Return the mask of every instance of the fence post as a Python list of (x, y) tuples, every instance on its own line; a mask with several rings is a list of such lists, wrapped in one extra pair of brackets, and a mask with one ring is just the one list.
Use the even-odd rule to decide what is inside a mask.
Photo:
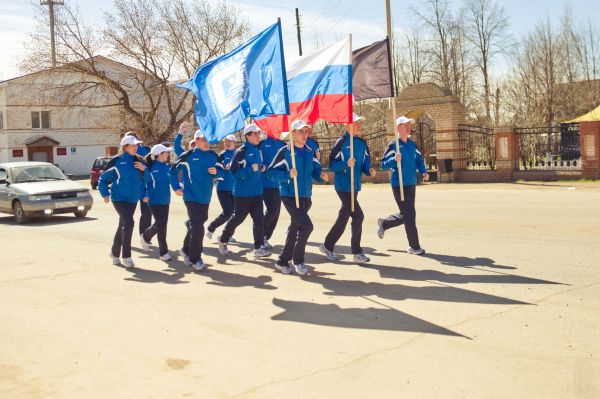
[(495, 129), (496, 151), (496, 181), (508, 181), (513, 180), (513, 174), (518, 167), (518, 147), (517, 138), (513, 127), (501, 127)]
[(591, 122), (580, 122), (580, 145), (581, 151), (582, 173), (582, 178), (600, 179), (600, 121), (595, 121)]

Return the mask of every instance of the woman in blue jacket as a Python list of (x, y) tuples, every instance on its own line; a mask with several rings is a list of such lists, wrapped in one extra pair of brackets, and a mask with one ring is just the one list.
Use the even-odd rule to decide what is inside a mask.
[(149, 243), (154, 235), (158, 236), (160, 260), (169, 261), (172, 259), (168, 251), (168, 246), (166, 240), (170, 201), (169, 160), (169, 154), (173, 149), (160, 144), (152, 147), (150, 154), (145, 159), (148, 166), (150, 177), (146, 186), (144, 201), (149, 204), (155, 223), (143, 232), (141, 239), (143, 249), (149, 250)]
[(219, 202), (222, 208), (222, 212), (208, 226), (206, 234), (207, 238), (211, 239), (215, 230), (229, 220), (233, 213), (234, 208), (233, 187), (233, 178), (230, 172), (231, 165), (231, 161), (235, 152), (237, 139), (232, 133), (223, 139), (224, 150), (218, 154), (217, 168), (221, 169), (222, 177), (218, 179), (216, 190)]
[[(404, 224), (409, 246), (407, 253), (421, 255), (426, 252), (420, 245), (416, 223), (415, 199), (417, 178), (417, 171), (422, 174), (424, 181), (430, 180), (421, 154), (416, 145), (409, 137), (410, 133), (410, 124), (415, 123), (413, 119), (402, 116), (396, 120), (397, 133), (399, 137), (399, 148), (397, 148), (395, 140), (391, 142), (383, 156), (381, 164), (383, 169), (391, 169), (390, 183), (392, 187), (394, 198), (401, 212), (378, 219), (378, 228), (377, 233), (380, 239), (384, 237), (385, 230)], [(400, 160), (404, 187), (400, 188), (397, 162)], [(401, 202), (400, 189), (404, 190), (404, 201)]]
[[(284, 147), (280, 149), (268, 169), (267, 174), (270, 179), (279, 183), (280, 192), (282, 201), (291, 218), (291, 223), (288, 230), (284, 248), (275, 266), (278, 270), (285, 274), (290, 274), (293, 268), (297, 274), (303, 275), (308, 273), (304, 260), (305, 250), (308, 239), (313, 229), (313, 225), (308, 213), (312, 203), (311, 199), (312, 193), (312, 181), (328, 182), (328, 175), (322, 171), (322, 167), (313, 149), (306, 145), (308, 134), (308, 125), (302, 120), (295, 120), (292, 124), (292, 137), (296, 168), (292, 168), (291, 151), (289, 147)], [(296, 207), (295, 196), (294, 178), (297, 180), (299, 207)]]
[(107, 165), (105, 171), (100, 177), (98, 186), (101, 195), (106, 203), (112, 202), (119, 216), (119, 225), (114, 237), (113, 244), (110, 255), (115, 266), (121, 264), (119, 257), (121, 254), (125, 268), (133, 267), (134, 263), (131, 257), (131, 241), (134, 225), (134, 214), (137, 203), (144, 197), (144, 188), (149, 178), (148, 170), (143, 160), (137, 153), (139, 140), (132, 136), (124, 136), (121, 141), (122, 153), (112, 158)]
[[(184, 255), (184, 263), (189, 266), (193, 266), (196, 271), (201, 271), (206, 267), (202, 259), (204, 228), (204, 224), (208, 217), (208, 210), (211, 198), (214, 179), (221, 176), (221, 172), (217, 168), (217, 154), (209, 150), (209, 143), (199, 129), (194, 133), (195, 149), (183, 153), (172, 165), (169, 173), (171, 185), (178, 196), (183, 196), (189, 219), (189, 229), (184, 240), (182, 251)], [(182, 177), (181, 183), (179, 179), (180, 172)]]

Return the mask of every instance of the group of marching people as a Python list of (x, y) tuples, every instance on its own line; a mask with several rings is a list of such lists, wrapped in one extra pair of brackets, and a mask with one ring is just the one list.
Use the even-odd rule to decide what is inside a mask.
[[(312, 127), (298, 118), (291, 125), (290, 145), (271, 137), (261, 140), (259, 127), (254, 124), (246, 125), (243, 131), (245, 142), (238, 147), (236, 135), (228, 135), (223, 140), (223, 150), (218, 154), (209, 149), (209, 143), (200, 130), (196, 131), (186, 151), (182, 144), (186, 123), (181, 126), (172, 147), (158, 144), (151, 148), (144, 146), (134, 132), (127, 132), (121, 140), (122, 152), (111, 159), (99, 181), (100, 193), (106, 203), (112, 202), (119, 216), (119, 225), (115, 234), (110, 255), (114, 265), (134, 266), (131, 254), (131, 243), (134, 227), (134, 213), (139, 201), (141, 212), (139, 231), (142, 249), (149, 250), (152, 238), (157, 237), (161, 261), (172, 261), (166, 240), (171, 192), (183, 197), (189, 218), (186, 222), (187, 233), (180, 252), (185, 264), (201, 272), (206, 266), (202, 259), (204, 235), (211, 239), (217, 228), (225, 225), (218, 239), (220, 255), (227, 256), (236, 229), (250, 214), (253, 224), (254, 258), (270, 257), (274, 246), (270, 244), (283, 204), (291, 219), (284, 246), (275, 264), (275, 268), (285, 274), (295, 273), (303, 275), (308, 273), (304, 259), (306, 245), (313, 228), (310, 215), (313, 182), (328, 182), (328, 176), (321, 167), (319, 145), (312, 137)], [(334, 188), (342, 203), (337, 218), (319, 249), (331, 262), (338, 259), (335, 247), (351, 218), (351, 248), (354, 262), (361, 264), (371, 261), (360, 246), (364, 216), (358, 200), (363, 175), (374, 176), (368, 144), (361, 137), (360, 125), (364, 118), (354, 114), (352, 126), (334, 143), (329, 160), (329, 170), (334, 172)], [(381, 163), (382, 169), (391, 170), (390, 183), (399, 212), (378, 220), (377, 235), (383, 239), (386, 230), (404, 224), (409, 244), (408, 253), (420, 255), (425, 252), (420, 246), (416, 224), (415, 193), (418, 171), (425, 181), (429, 179), (423, 159), (415, 144), (410, 138), (410, 127), (414, 120), (401, 116), (395, 121), (398, 139), (391, 142), (385, 152)], [(214, 183), (222, 211), (205, 229)], [(176, 159), (170, 163), (170, 154), (174, 150)], [(400, 192), (400, 172), (402, 179), (403, 201)]]

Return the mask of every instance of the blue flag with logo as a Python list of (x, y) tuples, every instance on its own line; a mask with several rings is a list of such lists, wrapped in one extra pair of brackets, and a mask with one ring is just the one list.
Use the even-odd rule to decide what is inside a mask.
[(289, 106), (286, 75), (280, 22), (279, 21), (244, 44), (232, 51), (200, 66), (186, 83), (178, 84), (177, 87), (192, 91), (196, 97), (195, 106), (195, 114), (198, 125), (209, 142), (215, 143), (221, 140), (227, 135), (244, 127), (246, 117), (256, 118), (272, 115), (289, 114)]

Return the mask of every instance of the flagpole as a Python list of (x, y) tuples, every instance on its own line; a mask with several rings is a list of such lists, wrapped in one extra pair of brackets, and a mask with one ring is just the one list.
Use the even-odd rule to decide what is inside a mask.
[[(290, 146), (292, 166), (292, 169), (296, 169), (295, 150), (294, 135), (291, 126), (291, 115), (288, 115), (288, 129), (290, 137)], [(296, 208), (300, 208), (299, 200), (298, 187), (297, 176), (293, 178), (294, 186), (294, 191)]]
[[(355, 187), (354, 180), (355, 168), (355, 164), (350, 168), (351, 190), (351, 213), (354, 213), (355, 209)], [(354, 159), (354, 129), (353, 110), (350, 116), (351, 123), (349, 127), (350, 145), (350, 159)], [(350, 60), (352, 60), (352, 34), (349, 34), (349, 42)], [(353, 103), (353, 99), (351, 96), (351, 100)]]
[[(392, 115), (393, 119), (392, 124), (393, 125), (396, 148), (396, 152), (400, 155), (399, 137), (396, 124), (397, 115), (396, 114), (395, 97), (394, 66), (392, 62), (394, 60), (393, 55), (393, 41), (391, 19), (391, 11), (390, 0), (385, 0), (386, 10), (386, 20), (387, 30), (389, 49), (388, 53), (390, 57), (390, 68), (392, 71), (392, 93), (393, 97), (389, 98), (389, 106), (392, 111)], [(399, 186), (401, 202), (405, 201), (404, 200), (403, 179), (401, 161), (397, 161), (397, 167), (399, 179)]]

